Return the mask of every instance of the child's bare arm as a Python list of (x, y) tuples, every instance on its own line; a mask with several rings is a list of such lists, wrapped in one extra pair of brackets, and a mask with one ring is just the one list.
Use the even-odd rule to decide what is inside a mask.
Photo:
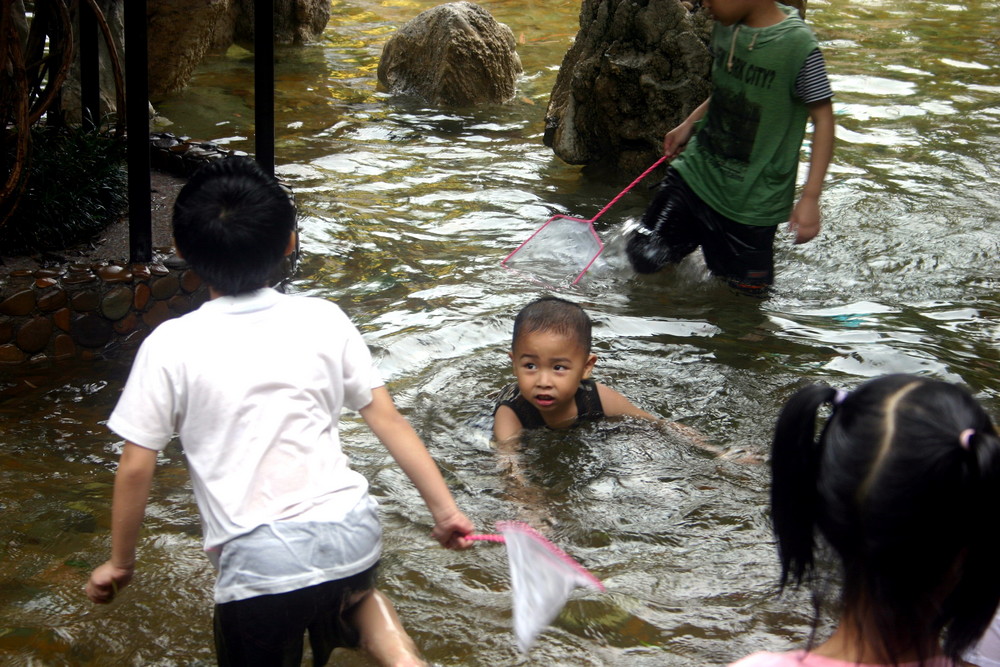
[(109, 560), (94, 570), (86, 587), (87, 596), (95, 603), (109, 603), (120, 589), (128, 585), (134, 573), (136, 546), (155, 470), (158, 452), (126, 441), (119, 463), (115, 479), (112, 507), (112, 552)]
[(512, 443), (517, 441), (517, 437), (523, 429), (521, 422), (512, 409), (506, 405), (500, 405), (494, 416), (493, 435), (494, 441), (498, 443)]
[(796, 235), (796, 243), (805, 243), (816, 237), (820, 230), (820, 216), (819, 201), (828, 167), (832, 159), (835, 130), (835, 125), (831, 99), (826, 99), (809, 105), (809, 111), (813, 125), (813, 129), (808, 176), (798, 202), (793, 210), (789, 225)]
[(633, 404), (623, 395), (619, 392), (607, 386), (600, 383), (596, 383), (604, 414), (609, 417), (620, 416), (629, 416), (652, 420), (659, 420), (659, 418), (649, 413), (642, 410)]
[(666, 134), (664, 138), (664, 155), (672, 159), (682, 152), (690, 139), (694, 129), (694, 124), (704, 116), (708, 109), (710, 101), (710, 97), (695, 109), (689, 116), (676, 127)]
[(428, 452), (423, 442), (407, 420), (399, 413), (386, 387), (380, 387), (372, 390), (372, 401), (360, 411), (361, 416), (414, 484), (424, 500), (435, 522), (432, 535), (443, 546), (450, 549), (465, 549), (473, 544), (463, 537), (473, 532), (473, 524), (458, 508), (436, 464)]
[(727, 455), (726, 451), (708, 442), (704, 435), (692, 427), (656, 416), (640, 409), (631, 403), (628, 399), (618, 392), (604, 385), (597, 383), (603, 409), (606, 416), (631, 416), (654, 421), (662, 428), (667, 429), (696, 446), (718, 455)]

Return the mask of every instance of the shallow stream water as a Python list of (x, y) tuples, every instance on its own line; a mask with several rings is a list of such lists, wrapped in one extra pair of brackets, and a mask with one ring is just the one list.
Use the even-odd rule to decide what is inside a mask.
[[(386, 536), (382, 584), (427, 657), (440, 665), (722, 665), (754, 650), (799, 647), (809, 632), (809, 604), (795, 595), (776, 598), (774, 557), (767, 517), (767, 467), (746, 460), (767, 457), (771, 425), (783, 400), (804, 382), (821, 381), (848, 388), (885, 372), (913, 372), (965, 384), (1000, 418), (1000, 281), (1000, 1), (810, 0), (808, 17), (820, 38), (836, 94), (837, 146), (822, 204), (825, 223), (821, 237), (803, 247), (779, 240), (778, 279), (771, 298), (761, 301), (735, 295), (708, 277), (698, 257), (655, 276), (633, 277), (619, 262), (621, 226), (635, 223), (650, 195), (640, 186), (599, 220), (598, 230), (609, 244), (608, 265), (579, 285), (554, 291), (583, 304), (595, 321), (596, 376), (651, 412), (692, 426), (728, 455), (719, 458), (648, 423), (614, 422), (530, 439), (524, 457), (526, 479), (514, 482), (489, 444), (490, 396), (512, 378), (506, 353), (513, 316), (523, 304), (551, 290), (499, 266), (504, 256), (554, 213), (591, 217), (635, 176), (597, 177), (562, 162), (542, 145), (543, 114), (560, 63), (576, 31), (579, 1), (486, 0), (482, 4), (514, 31), (525, 70), (514, 102), (464, 111), (430, 109), (376, 91), (375, 72), (382, 44), (403, 23), (436, 1), (339, 0), (320, 43), (279, 52), (277, 91), (277, 173), (293, 186), (301, 212), (303, 260), (290, 290), (336, 301), (354, 318), (374, 351), (393, 394), (443, 468), (460, 505), (485, 532), (499, 519), (527, 519), (604, 581), (608, 593), (580, 593), (527, 656), (518, 653), (511, 634), (509, 580), (504, 549), (486, 544), (464, 553), (444, 552), (429, 537), (428, 514), (404, 476), (355, 417), (342, 425), (354, 465), (368, 476), (381, 503)], [(16, 665), (211, 665), (211, 569), (199, 549), (200, 528), (179, 449), (169, 448), (156, 479), (134, 584), (110, 607), (93, 607), (81, 594), (89, 569), (106, 558), (112, 475), (120, 445), (103, 426), (127, 372), (129, 356), (7, 382), (0, 398), (0, 663)], [(159, 106), (175, 132), (252, 151), (252, 56), (235, 48), (201, 66), (189, 89)], [(345, 652), (337, 664), (366, 665), (365, 657)]]

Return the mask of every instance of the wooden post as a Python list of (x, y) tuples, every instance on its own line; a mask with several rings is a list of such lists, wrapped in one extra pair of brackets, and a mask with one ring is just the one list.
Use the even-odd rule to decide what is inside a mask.
[(254, 25), (254, 56), (255, 148), (256, 160), (267, 173), (274, 175), (275, 164), (274, 61), (274, 0), (257, 0), (255, 4)]
[(80, 88), (82, 112), (82, 125), (84, 129), (98, 131), (101, 126), (101, 116), (100, 101), (101, 97), (100, 82), (100, 59), (97, 21), (91, 6), (86, 2), (80, 2), (79, 7), (79, 34), (80, 52), (79, 56), (80, 70)]
[(134, 263), (149, 263), (152, 259), (151, 180), (150, 174), (151, 166), (149, 135), (147, 1), (143, 0), (129, 0), (124, 3), (126, 104), (127, 157), (130, 261)]

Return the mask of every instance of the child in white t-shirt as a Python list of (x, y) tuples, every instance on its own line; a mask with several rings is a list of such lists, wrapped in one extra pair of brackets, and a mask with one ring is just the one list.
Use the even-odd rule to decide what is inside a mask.
[(365, 477), (352, 470), (339, 440), (338, 423), (343, 409), (356, 409), (418, 489), (434, 518), (433, 536), (446, 548), (470, 547), (471, 522), (459, 511), (437, 467), (413, 428), (396, 408), (359, 333), (339, 307), (326, 300), (284, 295), (266, 286), (270, 275), (295, 245), (293, 204), (275, 179), (247, 158), (231, 158), (204, 166), (182, 189), (175, 204), (173, 225), (177, 250), (209, 286), (212, 299), (194, 312), (162, 324), (142, 344), (121, 397), (107, 425), (126, 441), (116, 476), (112, 513), (112, 558), (93, 572), (86, 592), (94, 602), (109, 603), (134, 575), (136, 545), (158, 455), (177, 434), (186, 457), (204, 529), (204, 547), (218, 572), (215, 590), (215, 645), (220, 665), (299, 664), (307, 630), (316, 666), (325, 664), (334, 648), (361, 646), (385, 665), (424, 665), (388, 600), (373, 587), (381, 546), (381, 528)]

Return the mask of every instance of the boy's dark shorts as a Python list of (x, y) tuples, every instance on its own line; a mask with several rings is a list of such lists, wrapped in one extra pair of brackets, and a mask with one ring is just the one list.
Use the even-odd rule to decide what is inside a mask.
[(352, 600), (356, 593), (372, 590), (378, 564), (363, 572), (340, 580), (331, 581), (285, 593), (259, 596), (215, 605), (214, 630), (216, 650), (219, 665), (223, 667), (263, 667), (300, 665), (303, 653), (303, 635), (308, 630), (314, 666), (326, 665), (333, 650), (338, 647), (353, 648), (358, 646), (360, 637), (356, 627), (348, 618), (353, 607)]
[(719, 214), (694, 193), (675, 169), (669, 168), (643, 218), (641, 227), (633, 231), (627, 243), (627, 254), (634, 269), (641, 273), (654, 273), (668, 263), (677, 263), (700, 246), (709, 270), (714, 274), (725, 278), (731, 286), (744, 292), (761, 293), (774, 281), (773, 242), (777, 226), (756, 226), (739, 223)]

